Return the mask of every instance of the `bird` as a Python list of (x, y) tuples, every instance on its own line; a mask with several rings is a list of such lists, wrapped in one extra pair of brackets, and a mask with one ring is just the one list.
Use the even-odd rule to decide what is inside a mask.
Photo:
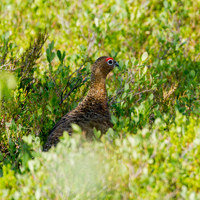
[(91, 67), (91, 78), (90, 87), (88, 92), (84, 99), (72, 110), (63, 116), (55, 125), (51, 131), (44, 146), (43, 151), (48, 151), (52, 146), (56, 146), (59, 141), (59, 139), (63, 134), (64, 131), (67, 131), (70, 137), (72, 135), (73, 131), (71, 124), (77, 124), (82, 130), (85, 134), (85, 138), (89, 141), (93, 140), (94, 136), (93, 130), (95, 127), (97, 131), (101, 130), (101, 135), (100, 137), (108, 131), (108, 129), (113, 127), (113, 124), (111, 122), (111, 116), (108, 105), (107, 101), (106, 78), (110, 71), (112, 71), (116, 66), (119, 67), (118, 62), (111, 57), (106, 56), (102, 56), (97, 59)]

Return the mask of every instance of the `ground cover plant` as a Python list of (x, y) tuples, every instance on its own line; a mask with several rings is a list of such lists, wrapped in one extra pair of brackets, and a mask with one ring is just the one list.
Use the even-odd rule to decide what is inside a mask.
[[(0, 2), (0, 109), (0, 199), (192, 199), (200, 199), (199, 182), (200, 162), (199, 164), (200, 144), (200, 46), (200, 1), (167, 0), (103, 1), (99, 0), (91, 1), (42, 1), (20, 1), (9, 0)], [(120, 66), (110, 73), (107, 81), (108, 101), (112, 117), (113, 129), (109, 129), (106, 135), (102, 137), (100, 141), (88, 142), (83, 139), (81, 131), (78, 126), (73, 126), (75, 134), (71, 139), (65, 132), (58, 147), (51, 149), (47, 154), (41, 151), (50, 131), (58, 120), (66, 113), (78, 105), (87, 92), (90, 82), (90, 65), (99, 57), (104, 55), (111, 56), (118, 61)], [(94, 132), (97, 138), (100, 133)]]

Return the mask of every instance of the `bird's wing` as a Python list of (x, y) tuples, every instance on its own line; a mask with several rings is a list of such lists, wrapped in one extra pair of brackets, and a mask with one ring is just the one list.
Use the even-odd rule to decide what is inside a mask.
[(68, 120), (67, 116), (62, 117), (57, 123), (56, 123), (54, 127), (51, 131), (49, 135), (46, 143), (43, 149), (43, 151), (48, 151), (51, 147), (52, 146), (56, 146), (56, 145), (59, 141), (60, 136), (62, 136), (64, 131), (67, 131), (70, 136), (72, 133), (72, 131), (70, 120)]
[(98, 131), (99, 129), (103, 135), (107, 132), (108, 128), (112, 128), (113, 126), (114, 125), (110, 122), (110, 118), (109, 115), (104, 115), (86, 110), (85, 112), (81, 111), (77, 112), (77, 110), (75, 109), (68, 113), (57, 122), (51, 132), (44, 147), (43, 151), (47, 151), (49, 150), (51, 146), (56, 146), (56, 145), (59, 141), (60, 136), (62, 136), (64, 131), (67, 131), (70, 136), (73, 132), (72, 127), (71, 129), (71, 124), (74, 123), (79, 125), (83, 131), (90, 132), (88, 136), (92, 138), (93, 138), (93, 128), (96, 127)]

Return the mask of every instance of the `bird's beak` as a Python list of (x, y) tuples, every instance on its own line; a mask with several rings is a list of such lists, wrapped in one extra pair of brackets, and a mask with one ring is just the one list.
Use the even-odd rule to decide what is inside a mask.
[(114, 62), (114, 67), (117, 67), (115, 66), (119, 67), (119, 65), (117, 61)]

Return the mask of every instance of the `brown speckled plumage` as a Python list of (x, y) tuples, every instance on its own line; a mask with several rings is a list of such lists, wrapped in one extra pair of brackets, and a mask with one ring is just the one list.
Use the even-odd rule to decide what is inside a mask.
[(94, 137), (93, 130), (94, 126), (98, 131), (99, 129), (103, 135), (107, 132), (108, 128), (113, 127), (113, 125), (110, 121), (111, 118), (107, 102), (106, 79), (107, 74), (116, 66), (118, 66), (118, 64), (114, 59), (112, 65), (110, 65), (111, 61), (110, 61), (109, 57), (104, 56), (97, 59), (91, 68), (91, 82), (90, 89), (87, 95), (79, 105), (74, 109), (61, 118), (56, 124), (50, 133), (50, 134), (44, 147), (43, 151), (48, 151), (51, 146), (55, 146), (59, 141), (59, 137), (62, 136), (64, 131), (67, 131), (71, 135), (73, 131), (71, 127), (72, 123), (79, 125), (86, 134), (86, 139), (90, 140)]

